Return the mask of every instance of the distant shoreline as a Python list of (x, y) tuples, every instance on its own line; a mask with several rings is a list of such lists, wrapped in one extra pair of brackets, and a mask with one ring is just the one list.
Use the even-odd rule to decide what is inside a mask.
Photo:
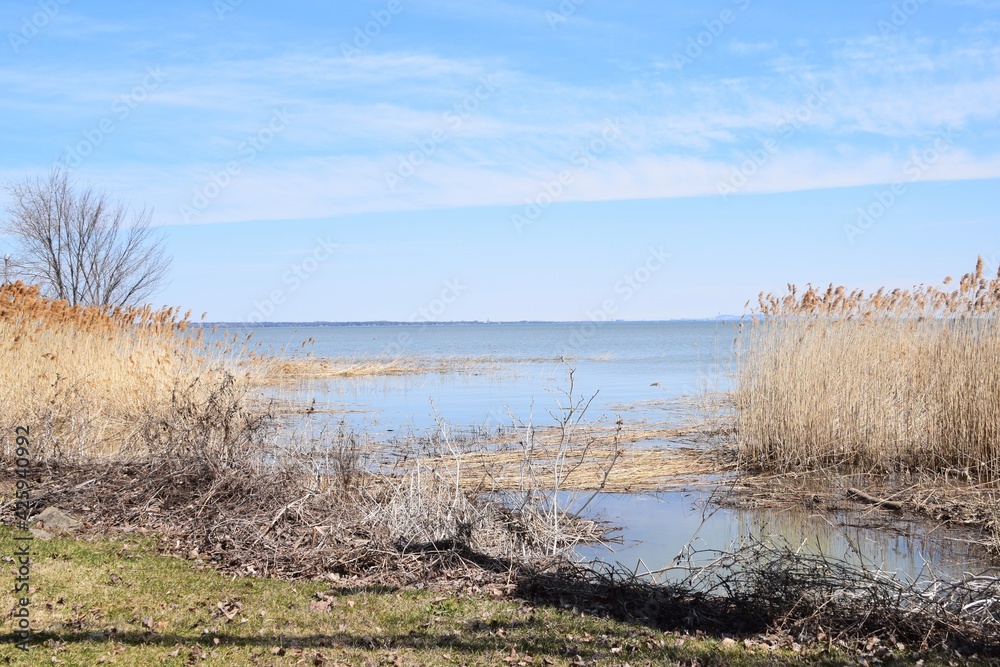
[(607, 322), (595, 322), (590, 320), (568, 321), (541, 321), (531, 320), (509, 321), (374, 321), (339, 322), (327, 321), (283, 322), (193, 322), (192, 326), (209, 327), (250, 328), (327, 327), (417, 326), (509, 325), (513, 324), (524, 325), (563, 325), (586, 324), (604, 325), (611, 324), (652, 324), (714, 322), (733, 322), (741, 320), (741, 316), (724, 315), (712, 318), (687, 318), (664, 320), (615, 320)]

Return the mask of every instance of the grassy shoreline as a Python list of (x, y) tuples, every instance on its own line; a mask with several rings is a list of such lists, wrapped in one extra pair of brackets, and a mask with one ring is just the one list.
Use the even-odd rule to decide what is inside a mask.
[[(869, 646), (819, 642), (805, 647), (779, 634), (712, 635), (667, 631), (606, 619), (589, 612), (517, 598), (491, 583), (464, 585), (458, 590), (399, 588), (330, 580), (294, 581), (225, 576), (197, 562), (159, 555), (155, 539), (136, 535), (110, 539), (58, 539), (34, 542), (32, 620), (36, 636), (28, 655), (14, 649), (9, 633), (0, 639), (0, 662), (29, 665), (56, 664), (186, 665), (195, 664), (258, 665), (519, 665), (772, 665), (789, 664), (848, 665), (866, 656), (894, 660), (893, 664), (948, 665), (953, 655), (878, 643)], [(13, 537), (10, 529), (0, 527), (0, 544), (6, 553)]]
[[(187, 600), (208, 586), (198, 578), (209, 577), (218, 593), (186, 606), (179, 602), (163, 620), (176, 629), (178, 615), (208, 613), (244, 589), (262, 581), (282, 592), (271, 611), (287, 614), (293, 597), (301, 609), (331, 601), (317, 593), (377, 594), (364, 605), (384, 605), (388, 614), (416, 594), (422, 609), (487, 600), (496, 615), (520, 608), (545, 609), (549, 624), (535, 629), (557, 637), (526, 635), (515, 648), (522, 661), (526, 651), (548, 656), (552, 664), (625, 664), (614, 651), (580, 662), (571, 654), (543, 648), (563, 634), (579, 637), (575, 617), (597, 624), (589, 635), (665, 637), (664, 642), (633, 649), (649, 664), (773, 664), (780, 655), (789, 665), (805, 659), (821, 664), (853, 664), (859, 657), (902, 656), (902, 662), (960, 653), (965, 658), (987, 651), (1000, 658), (994, 625), (975, 626), (957, 610), (991, 593), (958, 588), (940, 601), (872, 572), (856, 571), (839, 561), (755, 544), (733, 553), (718, 553), (721, 569), (691, 570), (691, 583), (660, 586), (615, 569), (593, 571), (556, 557), (536, 558), (491, 553), (490, 531), (429, 542), (399, 541), (392, 532), (361, 533), (365, 520), (355, 509), (299, 504), (289, 509), (302, 487), (291, 486), (285, 495), (247, 505), (253, 489), (277, 489), (292, 480), (270, 472), (236, 483), (226, 471), (192, 476), (190, 469), (163, 471), (131, 464), (114, 473), (104, 464), (79, 469), (61, 464), (36, 472), (38, 500), (76, 513), (85, 523), (78, 538), (35, 542), (39, 578), (33, 577), (32, 605), (44, 607), (43, 639), (81, 644), (78, 650), (120, 651), (115, 632), (126, 626), (125, 648), (143, 646), (142, 654), (165, 659), (183, 643), (188, 656), (217, 646), (199, 643), (194, 624), (165, 646), (157, 632), (160, 619), (146, 609), (161, 603), (164, 585)], [(320, 622), (322, 640), (301, 641), (315, 620), (278, 623), (270, 635), (275, 645), (286, 650), (347, 649), (348, 664), (370, 664), (372, 628), (356, 618), (339, 624), (335, 633)], [(415, 611), (398, 625), (387, 651), (426, 649), (430, 652), (409, 664), (491, 664), (512, 654), (489, 653), (454, 660), (451, 643), (411, 646), (408, 639), (426, 629), (427, 619), (414, 620)], [(96, 623), (110, 615), (100, 605), (117, 604), (110, 616), (129, 615), (124, 625), (88, 625), (82, 634), (79, 618), (60, 620), (45, 613), (70, 609), (62, 585), (72, 584), (81, 599), (73, 612), (97, 608)], [(238, 633), (224, 641), (240, 649), (223, 664), (274, 664), (259, 643)], [(328, 521), (332, 510), (348, 522), (322, 533), (332, 544), (316, 544), (315, 519)], [(663, 652), (673, 640), (694, 636), (697, 654)], [(160, 482), (170, 477), (186, 490), (168, 503)], [(0, 530), (2, 549), (12, 553), (10, 528)], [(3, 506), (3, 523), (12, 524), (11, 505)], [(465, 618), (478, 633), (485, 619)], [(72, 570), (60, 570), (66, 562), (75, 562)], [(446, 630), (448, 638), (466, 629)]]

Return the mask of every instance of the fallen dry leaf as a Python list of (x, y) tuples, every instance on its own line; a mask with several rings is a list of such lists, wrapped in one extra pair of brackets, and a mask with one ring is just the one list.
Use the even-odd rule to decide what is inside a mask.
[(232, 622), (239, 614), (243, 608), (242, 604), (238, 601), (221, 601), (217, 603), (214, 615), (219, 616), (224, 616), (228, 622)]
[(331, 605), (331, 601), (327, 600), (311, 600), (309, 606), (309, 611), (313, 613), (323, 613), (328, 612)]

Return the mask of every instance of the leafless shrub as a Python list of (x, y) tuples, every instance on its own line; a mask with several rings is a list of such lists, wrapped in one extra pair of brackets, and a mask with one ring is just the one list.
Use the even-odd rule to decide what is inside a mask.
[(40, 285), (47, 296), (68, 301), (70, 305), (125, 307), (140, 304), (157, 291), (166, 277), (171, 262), (164, 252), (162, 238), (151, 224), (151, 213), (147, 211), (132, 212), (126, 204), (113, 201), (105, 194), (88, 187), (77, 189), (65, 171), (54, 169), (46, 179), (30, 179), (7, 186), (11, 198), (5, 232), (14, 237), (17, 248), (13, 261), (14, 274), (29, 283)]
[(179, 462), (204, 461), (221, 468), (262, 462), (266, 460), (265, 442), (274, 429), (271, 415), (252, 403), (248, 396), (248, 389), (227, 372), (222, 372), (217, 379), (202, 377), (174, 387), (169, 408), (146, 419), (141, 430), (141, 437), (132, 448), (123, 452), (127, 456), (143, 458), (171, 459)]
[(826, 555), (805, 553), (791, 547), (750, 539), (727, 550), (688, 550), (672, 569), (677, 578), (672, 583), (659, 583), (618, 565), (600, 563), (588, 566), (560, 562), (553, 569), (535, 572), (519, 580), (519, 592), (530, 599), (597, 611), (622, 619), (668, 629), (769, 637), (772, 645), (817, 644), (861, 651), (881, 646), (891, 655), (901, 641), (913, 648), (958, 648), (968, 654), (1000, 655), (1000, 577), (970, 575), (959, 581), (945, 581), (929, 573), (915, 581), (903, 581), (889, 573)]

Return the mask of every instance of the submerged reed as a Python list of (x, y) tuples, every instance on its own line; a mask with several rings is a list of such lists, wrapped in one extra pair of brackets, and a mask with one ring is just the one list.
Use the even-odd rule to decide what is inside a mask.
[(918, 286), (908, 290), (880, 290), (871, 294), (832, 285), (823, 292), (811, 286), (802, 294), (791, 284), (785, 296), (759, 295), (759, 306), (741, 326), (738, 373), (737, 414), (741, 463), (750, 468), (785, 471), (846, 466), (876, 472), (958, 470), (970, 478), (994, 480), (1000, 475), (1000, 274), (994, 279), (985, 278), (982, 257), (974, 272), (964, 275), (953, 289), (948, 277), (941, 286)]

